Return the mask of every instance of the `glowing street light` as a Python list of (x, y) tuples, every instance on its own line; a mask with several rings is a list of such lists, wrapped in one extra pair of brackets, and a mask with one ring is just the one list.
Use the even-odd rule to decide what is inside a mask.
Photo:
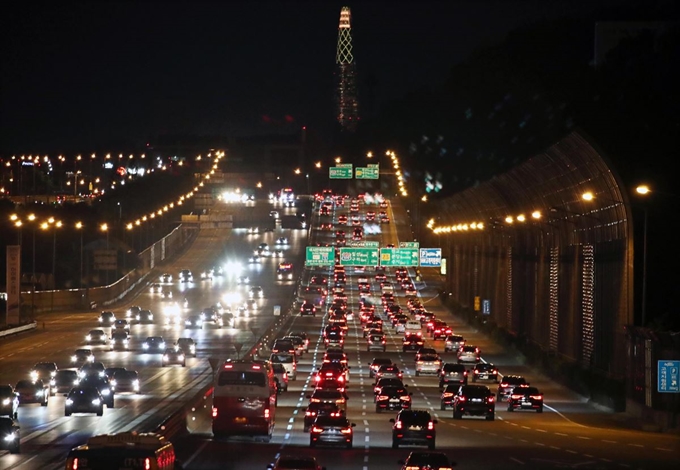
[(589, 191), (582, 194), (582, 199), (585, 201), (592, 201), (595, 197), (593, 193)]

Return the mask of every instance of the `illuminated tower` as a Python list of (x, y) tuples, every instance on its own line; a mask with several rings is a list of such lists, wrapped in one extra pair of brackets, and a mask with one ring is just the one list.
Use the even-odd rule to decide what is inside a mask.
[(338, 37), (336, 57), (337, 73), (336, 104), (337, 102), (337, 120), (340, 125), (342, 130), (351, 131), (355, 130), (359, 120), (356, 73), (354, 58), (352, 52), (351, 19), (351, 15), (350, 8), (346, 6), (341, 9), (338, 31)]

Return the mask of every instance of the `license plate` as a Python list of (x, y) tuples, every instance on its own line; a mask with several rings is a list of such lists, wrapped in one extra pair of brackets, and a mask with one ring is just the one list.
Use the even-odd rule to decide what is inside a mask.
[(248, 422), (246, 417), (236, 417), (234, 420), (235, 423), (240, 423), (240, 424)]
[(488, 375), (486, 374), (480, 374), (479, 378), (482, 379), (488, 379)]
[(390, 403), (399, 403), (399, 399), (390, 399), (390, 401), (389, 399)]
[(474, 398), (470, 401), (475, 402), (482, 402), (482, 399), (480, 398)]
[(410, 425), (409, 430), (418, 431), (422, 429), (422, 427), (420, 426), (411, 426)]

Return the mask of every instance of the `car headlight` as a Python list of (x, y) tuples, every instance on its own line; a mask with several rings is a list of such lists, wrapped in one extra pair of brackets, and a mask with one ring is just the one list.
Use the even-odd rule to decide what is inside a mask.
[(100, 316), (98, 320), (100, 323), (103, 322), (103, 318), (101, 317)]
[(160, 347), (161, 349), (166, 347), (166, 343), (165, 342), (161, 342), (159, 345), (159, 349)]
[(88, 355), (88, 359), (90, 362), (94, 362), (94, 357), (95, 356), (91, 355), (89, 357)]
[(183, 361), (184, 359), (184, 355), (179, 355), (178, 358), (178, 360)]
[(150, 346), (146, 343), (143, 343), (143, 349), (148, 349), (149, 347)]
[(97, 399), (92, 400), (92, 404), (97, 406), (101, 404), (101, 400), (97, 398)]
[(66, 406), (71, 406), (73, 404), (73, 400), (69, 398), (65, 401)]
[(138, 379), (135, 379), (133, 382), (133, 386), (135, 387), (139, 387), (140, 384)]
[(52, 379), (51, 381), (50, 379), (50, 387), (55, 387), (56, 385), (56, 380)]
[(193, 354), (194, 352), (195, 354), (196, 348), (193, 344), (190, 348), (190, 350)]
[(5, 398), (4, 400), (3, 398), (2, 404), (5, 405), (9, 405), (11, 401), (10, 400), (9, 398)]
[(110, 383), (113, 388), (115, 388), (117, 384), (116, 380), (112, 380)]
[(36, 396), (43, 396), (44, 392), (43, 390), (37, 390), (36, 392)]
[(110, 395), (111, 392), (110, 389), (103, 389), (101, 392), (101, 393), (103, 396), (107, 396)]
[(98, 373), (99, 377), (103, 377), (105, 376), (105, 372), (103, 371), (101, 371)]
[(89, 341), (87, 342), (91, 341), (91, 334), (90, 336), (89, 334), (85, 336), (86, 341)]
[(168, 355), (163, 355), (163, 360), (167, 361), (169, 359)]
[(123, 343), (126, 347), (129, 343), (130, 342), (126, 339), (125, 340), (124, 338)]
[(141, 317), (140, 315), (137, 315), (136, 318), (137, 321), (140, 321)]
[(4, 440), (8, 442), (11, 442), (17, 439), (17, 433), (15, 432), (13, 432), (4, 437)]
[(191, 321), (189, 320), (185, 320), (185, 325), (191, 325)]
[(79, 382), (81, 382), (77, 379), (73, 381), (73, 385), (75, 386), (79, 385)]
[(38, 373), (35, 371), (31, 371), (30, 374), (31, 379), (35, 381), (38, 377)]

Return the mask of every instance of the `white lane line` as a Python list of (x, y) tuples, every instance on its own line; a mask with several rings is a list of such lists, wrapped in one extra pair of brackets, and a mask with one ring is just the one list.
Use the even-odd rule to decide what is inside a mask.
[(569, 435), (562, 433), (558, 433), (556, 432), (553, 434), (565, 437)]
[(522, 425), (521, 427), (524, 429), (533, 429), (527, 426)]
[(526, 463), (516, 458), (512, 457), (510, 457), (509, 460), (511, 460), (521, 465), (523, 465)]
[(588, 454), (582, 454), (583, 456), (588, 458), (592, 458), (595, 456)]
[(550, 448), (556, 450), (560, 450), (560, 448), (556, 446), (551, 446), (553, 445), (549, 446)]
[(369, 456), (367, 455), (364, 456), (364, 461), (365, 463), (369, 461)]
[(618, 443), (617, 441), (609, 440), (602, 440), (602, 442), (613, 444), (617, 444)]
[(577, 452), (572, 450), (566, 449), (564, 450), (567, 452), (573, 454), (577, 454)]
[(538, 432), (546, 433), (548, 432), (547, 430), (539, 429), (534, 429)]
[(188, 459), (184, 461), (184, 465), (189, 466), (193, 461), (204, 449), (207, 445), (208, 445), (209, 441), (204, 441), (198, 448)]
[(546, 446), (545, 444), (538, 442), (534, 442), (535, 445), (542, 446)]
[(577, 426), (584, 428), (591, 428), (588, 426), (586, 426), (578, 423), (568, 418), (556, 409), (548, 405), (544, 404), (544, 407), (552, 411), (557, 414), (565, 420)]
[(587, 440), (591, 440), (591, 438), (584, 436), (577, 436), (578, 439)]
[(657, 450), (668, 452), (673, 452), (673, 450), (672, 449), (657, 447), (654, 449)]
[(367, 444), (370, 440), (370, 436), (365, 436), (365, 442), (367, 442)]
[(611, 464), (612, 460), (604, 458), (600, 458), (601, 461), (610, 462)]

